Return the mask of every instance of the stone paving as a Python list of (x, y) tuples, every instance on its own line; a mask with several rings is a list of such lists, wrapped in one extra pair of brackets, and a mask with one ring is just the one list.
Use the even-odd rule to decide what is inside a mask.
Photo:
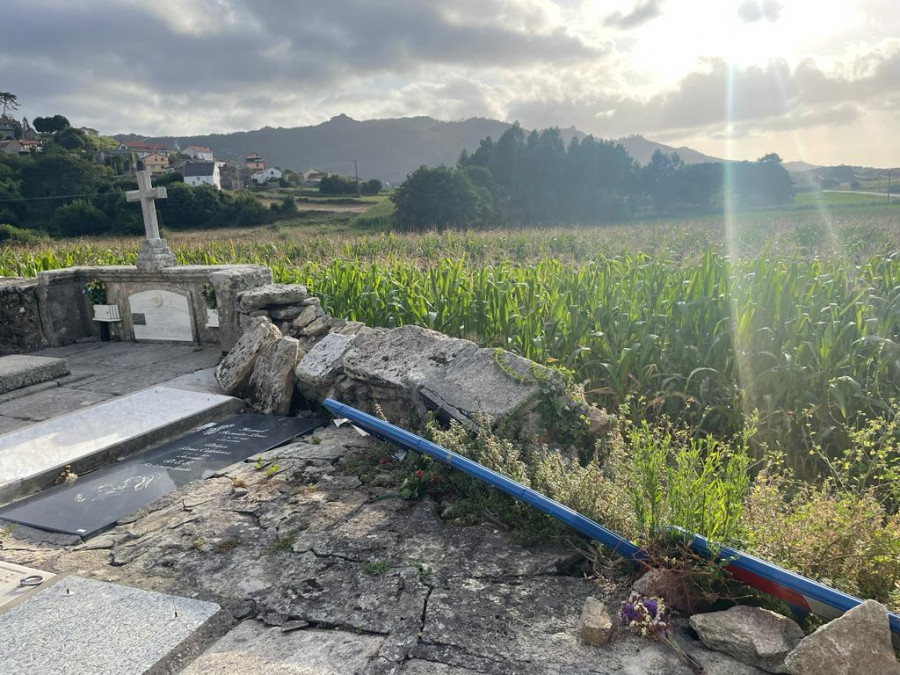
[[(442, 522), (433, 502), (398, 499), (393, 488), (362, 485), (356, 475), (360, 462), (371, 461), (378, 442), (349, 428), (331, 426), (310, 438), (229, 467), (216, 476), (189, 484), (122, 521), (115, 528), (85, 542), (37, 543), (14, 531), (0, 538), (0, 558), (15, 563), (218, 603), (230, 614), (232, 628), (183, 671), (195, 675), (235, 673), (384, 673), (460, 675), (478, 674), (503, 675), (539, 673), (689, 675), (688, 668), (663, 646), (621, 633), (608, 647), (590, 647), (578, 640), (577, 622), (586, 597), (605, 598), (614, 608), (627, 592), (627, 575), (610, 582), (568, 574), (569, 547), (524, 548), (494, 523), (463, 527)], [(762, 672), (705, 649), (681, 629), (680, 638), (711, 675)]]
[(207, 346), (112, 342), (89, 342), (42, 350), (30, 355), (63, 358), (68, 362), (70, 374), (64, 377), (0, 395), (0, 434), (91, 405), (215, 366), (221, 355), (221, 350), (215, 344)]

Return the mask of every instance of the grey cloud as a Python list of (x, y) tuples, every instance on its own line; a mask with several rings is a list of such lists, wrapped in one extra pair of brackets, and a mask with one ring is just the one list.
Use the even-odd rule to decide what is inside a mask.
[[(513, 102), (508, 117), (520, 119), (525, 126), (535, 127), (574, 124), (583, 130), (606, 136), (619, 136), (635, 133), (668, 132), (707, 128), (720, 130), (730, 124), (729, 136), (745, 134), (752, 130), (794, 130), (830, 124), (850, 124), (858, 118), (863, 110), (892, 110), (896, 104), (895, 83), (900, 80), (900, 51), (876, 52), (860, 60), (866, 67), (865, 74), (852, 80), (824, 73), (811, 62), (804, 63), (792, 70), (785, 61), (774, 61), (764, 68), (731, 69), (723, 61), (713, 60), (706, 72), (692, 74), (683, 79), (677, 88), (644, 101), (626, 97), (586, 96), (561, 100), (526, 100)], [(850, 70), (859, 73), (863, 67), (857, 62)]]
[(745, 0), (738, 8), (737, 12), (739, 17), (746, 22), (751, 23), (765, 19), (771, 22), (777, 21), (783, 9), (782, 4), (776, 0)]
[(664, 0), (639, 0), (632, 10), (626, 14), (620, 12), (616, 12), (607, 16), (603, 22), (605, 26), (627, 30), (636, 28), (648, 22), (661, 15)]

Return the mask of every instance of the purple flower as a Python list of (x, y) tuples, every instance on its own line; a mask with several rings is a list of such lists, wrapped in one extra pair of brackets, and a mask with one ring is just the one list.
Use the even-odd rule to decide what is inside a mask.
[(640, 621), (641, 615), (635, 608), (633, 604), (623, 602), (621, 611), (623, 622), (627, 624), (634, 621)]
[(647, 610), (651, 618), (656, 619), (658, 610), (658, 605), (656, 601), (650, 599), (646, 599), (642, 601), (644, 606)]

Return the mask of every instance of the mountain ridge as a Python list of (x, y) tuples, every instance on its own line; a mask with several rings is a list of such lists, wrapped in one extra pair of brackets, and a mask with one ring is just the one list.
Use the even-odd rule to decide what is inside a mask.
[[(475, 117), (457, 121), (442, 121), (426, 116), (391, 118), (359, 121), (342, 114), (316, 125), (297, 127), (264, 127), (255, 130), (226, 133), (185, 136), (146, 136), (135, 134), (117, 134), (113, 137), (121, 141), (137, 140), (164, 143), (175, 149), (196, 145), (210, 147), (217, 157), (238, 160), (251, 153), (258, 153), (264, 157), (268, 165), (299, 171), (313, 168), (331, 173), (354, 174), (356, 160), (361, 178), (378, 178), (396, 184), (421, 165), (454, 165), (463, 148), (472, 153), (484, 137), (497, 138), (513, 124), (497, 120)], [(636, 135), (612, 140), (623, 145), (632, 157), (641, 164), (646, 164), (656, 149), (668, 153), (677, 152), (686, 164), (722, 160), (685, 147), (675, 148)], [(588, 135), (572, 126), (560, 130), (566, 143), (573, 137), (583, 138)]]

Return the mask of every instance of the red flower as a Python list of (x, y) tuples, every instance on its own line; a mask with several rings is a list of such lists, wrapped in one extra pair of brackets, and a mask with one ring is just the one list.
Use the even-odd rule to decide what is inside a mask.
[(388, 464), (390, 460), (386, 458), (380, 458), (379, 461), (379, 465), (384, 465)]
[(423, 471), (421, 470), (417, 470), (414, 474), (415, 477), (418, 478), (422, 478), (423, 476)]

